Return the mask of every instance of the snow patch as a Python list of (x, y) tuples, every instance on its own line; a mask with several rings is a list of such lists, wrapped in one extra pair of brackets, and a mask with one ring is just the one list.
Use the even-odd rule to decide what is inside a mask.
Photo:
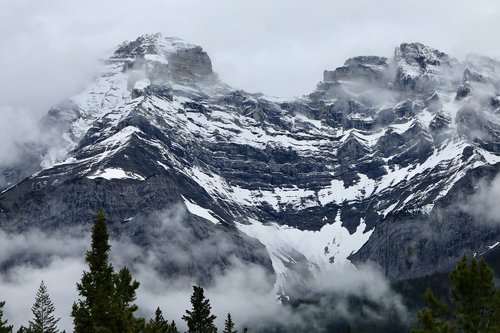
[(160, 63), (164, 65), (168, 65), (168, 60), (164, 57), (161, 56), (157, 54), (145, 54), (144, 57), (147, 61), (156, 62)]
[(211, 214), (215, 214), (210, 210), (206, 209), (190, 201), (183, 196), (182, 197), (187, 208), (189, 212), (195, 215), (203, 218), (215, 224), (217, 224), (221, 222)]
[(130, 179), (139, 180), (141, 181), (145, 179), (144, 177), (138, 174), (122, 170), (123, 169), (115, 168), (108, 168), (104, 170), (100, 170), (93, 175), (89, 176), (86, 177), (90, 179), (103, 178), (108, 180), (117, 179)]
[(268, 190), (252, 190), (246, 189), (236, 186), (232, 186), (224, 179), (216, 174), (210, 175), (205, 173), (200, 169), (194, 166), (187, 174), (211, 194), (239, 204), (245, 206), (256, 206), (264, 204), (269, 204), (274, 210), (279, 211), (283, 210), (291, 206), (295, 209), (313, 207), (319, 205), (314, 191), (296, 187), (288, 188), (276, 188), (272, 191)]
[(298, 252), (304, 256), (311, 265), (309, 266), (321, 270), (330, 265), (342, 265), (350, 262), (347, 258), (352, 254), (358, 251), (368, 240), (374, 230), (366, 231), (366, 225), (363, 219), (354, 233), (350, 234), (346, 228), (341, 225), (340, 212), (333, 224), (326, 224), (318, 231), (301, 230), (290, 226), (273, 223), (264, 224), (256, 220), (250, 220), (250, 224), (235, 223), (239, 230), (251, 237), (258, 239), (261, 243), (265, 245), (270, 255), (274, 269), (278, 277), (277, 284), (280, 288), (286, 280), (289, 271), (287, 266), (294, 263), (293, 253)]
[(163, 163), (159, 161), (157, 161), (157, 165), (158, 164), (162, 167), (167, 171), (171, 170), (170, 169), (170, 167), (169, 167)]
[(145, 89), (149, 86), (151, 85), (151, 81), (148, 79), (143, 79), (141, 80), (137, 80), (139, 81), (135, 82), (134, 87), (135, 90), (139, 90), (140, 91)]
[(409, 130), (413, 125), (414, 124), (414, 120), (411, 120), (410, 118), (410, 120), (404, 123), (398, 124), (391, 124), (389, 127), (395, 132), (399, 134), (402, 134)]
[(321, 205), (325, 205), (330, 202), (341, 203), (345, 201), (360, 200), (369, 196), (375, 191), (376, 187), (376, 181), (367, 177), (367, 176), (363, 174), (359, 174), (360, 179), (357, 184), (348, 187), (344, 187), (344, 182), (339, 180), (332, 180), (330, 186), (325, 188), (318, 191), (318, 198)]
[(497, 242), (492, 245), (487, 247), (490, 249), (490, 250), (494, 248), (500, 244), (500, 242)]
[(383, 214), (382, 214), (384, 218), (391, 212), (392, 212), (399, 202), (400, 201), (396, 201), (395, 203), (391, 205), (386, 209), (384, 210)]

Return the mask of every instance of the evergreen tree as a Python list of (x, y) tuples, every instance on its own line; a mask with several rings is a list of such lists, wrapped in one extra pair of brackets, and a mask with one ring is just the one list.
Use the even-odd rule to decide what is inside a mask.
[(113, 313), (111, 314), (114, 288), (114, 281), (113, 268), (108, 259), (108, 252), (110, 251), (109, 238), (106, 225), (105, 215), (103, 210), (99, 210), (96, 217), (92, 231), (91, 250), (86, 253), (85, 260), (89, 267), (89, 271), (84, 271), (81, 282), (77, 284), (77, 289), (82, 299), (73, 305), (72, 313), (75, 333), (112, 332), (109, 325), (112, 321)]
[(186, 321), (188, 328), (188, 333), (216, 333), (217, 329), (214, 323), (216, 316), (211, 314), (211, 306), (209, 300), (204, 298), (204, 291), (202, 287), (197, 286), (193, 286), (193, 293), (191, 297), (192, 311), (186, 310), (186, 314), (181, 318)]
[(137, 305), (133, 304), (136, 298), (136, 291), (139, 286), (139, 282), (132, 280), (132, 277), (127, 267), (125, 267), (117, 273), (114, 278), (115, 289), (114, 302), (114, 312), (117, 317), (116, 320), (117, 325), (116, 329), (120, 332), (134, 331), (136, 326), (140, 324), (137, 319), (133, 317), (134, 312), (138, 309)]
[(12, 333), (13, 326), (9, 325), (7, 325), (8, 321), (7, 320), (3, 320), (3, 308), (5, 304), (5, 302), (0, 302), (0, 333)]
[(173, 319), (170, 325), (170, 333), (179, 333), (179, 332), (177, 328), (176, 324), (174, 320)]
[(29, 333), (58, 333), (57, 323), (59, 322), (60, 318), (55, 318), (53, 314), (55, 310), (54, 306), (47, 291), (47, 289), (43, 281), (42, 281), (38, 290), (35, 298), (35, 302), (31, 309), (33, 314), (33, 320), (29, 322)]
[(223, 331), (223, 333), (238, 333), (238, 331), (234, 329), (235, 327), (235, 325), (233, 321), (232, 320), (230, 313), (228, 313), (227, 318), (225, 321), (225, 327)]
[(155, 316), (153, 320), (152, 318), (146, 326), (145, 333), (178, 333), (178, 331), (174, 320), (170, 323), (166, 320), (164, 318), (161, 309), (160, 310), (159, 306), (155, 312)]
[(170, 326), (167, 320), (164, 319), (161, 309), (158, 307), (155, 312), (155, 316), (154, 319), (150, 319), (150, 320), (146, 327), (146, 333), (169, 333)]
[(435, 296), (429, 288), (425, 293), (424, 297), (428, 307), (418, 312), (417, 317), (420, 327), (412, 330), (413, 333), (447, 332), (479, 333), (487, 333), (500, 332), (500, 289), (494, 288), (493, 277), (493, 272), (484, 260), (471, 259), (470, 264), (465, 256), (460, 259), (455, 268), (450, 274), (451, 289), (450, 302), (446, 303)]
[(115, 274), (112, 266), (109, 261), (109, 254), (110, 248), (105, 216), (103, 210), (99, 210), (96, 217), (92, 231), (91, 250), (86, 253), (85, 259), (89, 267), (89, 271), (84, 271), (81, 282), (77, 284), (77, 289), (81, 297), (77, 302), (73, 304), (72, 313), (75, 333), (130, 333), (145, 325), (142, 321), (133, 317), (133, 313), (138, 309), (133, 303), (136, 297), (135, 291), (139, 287), (139, 283), (133, 280), (129, 270), (125, 268)]
[(17, 331), (17, 333), (32, 333), (29, 328), (23, 327), (25, 326), (20, 326), (20, 327)]
[(154, 319), (150, 319), (150, 320), (146, 327), (146, 333), (167, 333), (168, 331), (168, 323), (164, 318), (161, 309), (158, 307), (155, 312), (155, 316)]
[(140, 318), (134, 317), (133, 325), (132, 328), (132, 332), (146, 333), (147, 332), (146, 329), (147, 325), (145, 320), (144, 318)]

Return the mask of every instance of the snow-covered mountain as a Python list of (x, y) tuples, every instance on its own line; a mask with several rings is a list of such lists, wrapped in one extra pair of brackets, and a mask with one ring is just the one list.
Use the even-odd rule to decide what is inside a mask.
[[(126, 234), (143, 247), (172, 239), (149, 223), (152, 213), (180, 206), (186, 210), (182, 224), (191, 231), (189, 239), (176, 239), (194, 259), (181, 268), (166, 259), (159, 265), (166, 273), (200, 275), (230, 264), (230, 257), (262, 265), (277, 275), (277, 289), (290, 281), (300, 280), (329, 265), (340, 265), (371, 260), (381, 265), (392, 280), (420, 276), (447, 268), (462, 253), (484, 252), (500, 238), (500, 229), (490, 224), (476, 223), (477, 217), (458, 206), (476, 191), (479, 180), (491, 181), (500, 169), (500, 151), (500, 61), (474, 55), (463, 62), (419, 43), (401, 44), (391, 58), (363, 56), (348, 59), (342, 67), (325, 72), (315, 91), (299, 99), (285, 100), (241, 91), (222, 83), (212, 69), (210, 58), (200, 47), (155, 33), (121, 45), (106, 62), (102, 74), (81, 93), (50, 109), (42, 124), (51, 135), (50, 143), (38, 145), (29, 159), (37, 161), (39, 171), (25, 180), (18, 179), (28, 164), (2, 168), (5, 181), (0, 198), (0, 227), (9, 230), (23, 230), (35, 227), (47, 229), (90, 222), (97, 207), (105, 207), (114, 233)], [(213, 253), (200, 256), (190, 246), (207, 241), (215, 247)]]

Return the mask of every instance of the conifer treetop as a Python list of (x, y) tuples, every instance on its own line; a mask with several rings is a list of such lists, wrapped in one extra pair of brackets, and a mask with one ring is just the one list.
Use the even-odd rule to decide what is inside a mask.
[(3, 320), (3, 308), (5, 304), (5, 301), (0, 301), (0, 333), (11, 333), (12, 331), (13, 326), (11, 325), (7, 325), (8, 321), (7, 320)]
[(39, 288), (36, 294), (35, 301), (31, 309), (33, 315), (33, 319), (29, 321), (29, 333), (58, 333), (57, 323), (59, 322), (60, 318), (56, 318), (54, 315), (55, 308), (51, 300), (46, 287), (44, 281), (42, 280)]

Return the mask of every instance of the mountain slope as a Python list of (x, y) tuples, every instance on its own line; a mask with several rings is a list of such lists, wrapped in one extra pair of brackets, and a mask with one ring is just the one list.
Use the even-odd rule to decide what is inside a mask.
[[(499, 239), (497, 226), (476, 223), (477, 216), (456, 207), (476, 191), (473, 186), (481, 180), (491, 181), (498, 172), (499, 113), (498, 80), (499, 62), (477, 56), (461, 62), (441, 52), (418, 43), (400, 44), (391, 59), (372, 56), (353, 57), (333, 71), (326, 71), (316, 90), (300, 99), (282, 100), (234, 89), (220, 81), (213, 71), (208, 55), (198, 46), (157, 34), (141, 36), (136, 41), (123, 43), (106, 62), (102, 75), (81, 93), (49, 111), (42, 125), (52, 130), (58, 142), (38, 147), (40, 170), (35, 174), (0, 193), (0, 227), (9, 230), (24, 230), (34, 227), (46, 229), (88, 223), (97, 207), (104, 207), (108, 212), (113, 232), (126, 235), (142, 246), (152, 246), (161, 239), (172, 241), (166, 230), (157, 237), (159, 223), (149, 223), (153, 212), (170, 212), (180, 206), (181, 224), (191, 236), (177, 242), (195, 260), (186, 267), (166, 261), (157, 265), (169, 274), (186, 274), (208, 278), (206, 272), (229, 265), (233, 256), (245, 262), (256, 263), (275, 273), (279, 282), (275, 288), (306, 279), (325, 266), (372, 260), (380, 264), (392, 279), (416, 277), (447, 268), (462, 253), (480, 252)], [(189, 247), (208, 240), (216, 249), (212, 254), (198, 257)], [(223, 247), (218, 243), (221, 238), (228, 241)]]

